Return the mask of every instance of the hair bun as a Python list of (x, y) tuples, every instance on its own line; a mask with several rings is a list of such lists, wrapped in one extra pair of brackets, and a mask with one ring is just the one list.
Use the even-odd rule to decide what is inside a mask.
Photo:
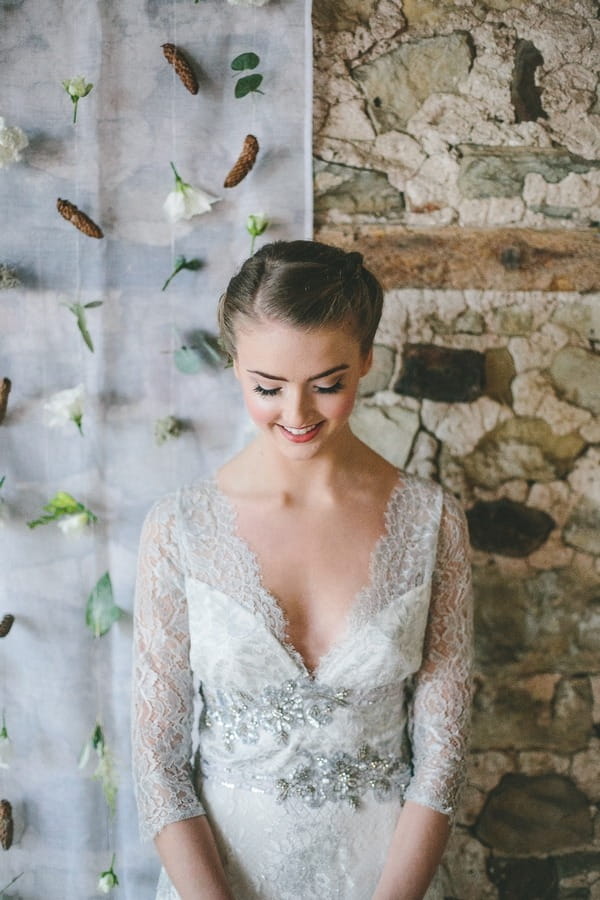
[(346, 254), (342, 266), (342, 277), (345, 282), (361, 277), (363, 264), (363, 257), (361, 253), (353, 251)]

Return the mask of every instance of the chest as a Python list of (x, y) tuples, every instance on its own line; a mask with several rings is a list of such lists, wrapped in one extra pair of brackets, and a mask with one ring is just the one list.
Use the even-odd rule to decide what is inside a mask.
[(343, 634), (352, 607), (361, 591), (369, 585), (373, 552), (385, 531), (384, 514), (364, 507), (315, 512), (284, 509), (265, 511), (261, 514), (251, 509), (241, 510), (238, 515), (239, 534), (255, 554), (264, 587), (277, 601), (285, 616), (288, 639), (312, 667)]

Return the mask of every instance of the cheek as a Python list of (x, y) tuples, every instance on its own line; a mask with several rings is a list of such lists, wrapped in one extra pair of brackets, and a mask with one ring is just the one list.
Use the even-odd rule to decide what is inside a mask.
[(247, 410), (252, 420), (258, 425), (264, 425), (269, 423), (273, 417), (276, 404), (272, 401), (268, 402), (255, 393), (252, 389), (245, 391), (244, 397)]
[(327, 409), (328, 416), (333, 419), (341, 419), (349, 417), (354, 407), (355, 401), (355, 394), (349, 394), (345, 392), (344, 393), (333, 397), (328, 400)]

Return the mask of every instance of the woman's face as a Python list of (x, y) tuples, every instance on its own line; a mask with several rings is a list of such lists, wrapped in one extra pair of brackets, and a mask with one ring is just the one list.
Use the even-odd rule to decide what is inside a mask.
[(311, 458), (326, 448), (332, 449), (338, 440), (348, 433), (348, 420), (352, 411), (360, 377), (367, 372), (371, 364), (371, 354), (363, 356), (358, 340), (350, 327), (334, 326), (309, 331), (270, 320), (246, 323), (236, 331), (236, 356), (233, 369), (241, 385), (248, 412), (259, 429), (274, 442), (277, 449), (292, 458)]

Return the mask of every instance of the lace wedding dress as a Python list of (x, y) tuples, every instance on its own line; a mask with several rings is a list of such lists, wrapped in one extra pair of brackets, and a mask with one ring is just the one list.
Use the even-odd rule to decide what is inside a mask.
[[(205, 813), (209, 816), (235, 900), (371, 900), (403, 802), (409, 799), (452, 816), (462, 776), (470, 701), (469, 679), (471, 636), (468, 541), (464, 517), (455, 500), (432, 483), (402, 474), (387, 504), (385, 530), (372, 552), (369, 583), (355, 599), (342, 637), (310, 672), (286, 636), (286, 619), (275, 598), (264, 588), (256, 556), (237, 532), (235, 509), (213, 478), (158, 501), (147, 517), (141, 538), (135, 620), (133, 756), (141, 834), (152, 838), (168, 823)], [(174, 900), (179, 896), (162, 870), (156, 898)], [(426, 898), (440, 897), (434, 884)]]

